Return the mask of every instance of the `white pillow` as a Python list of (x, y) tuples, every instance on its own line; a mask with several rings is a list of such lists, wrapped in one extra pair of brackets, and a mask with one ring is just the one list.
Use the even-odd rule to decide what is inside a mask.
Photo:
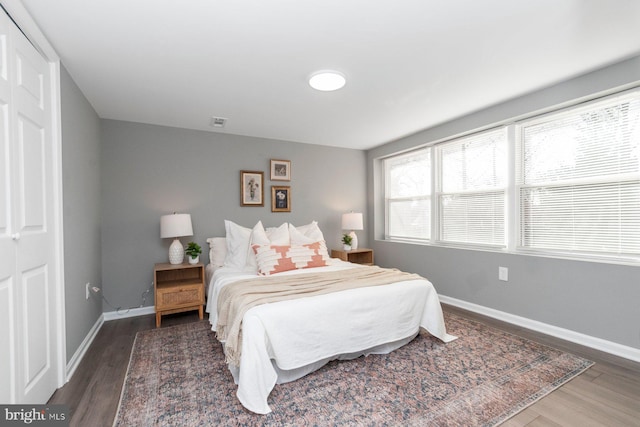
[(247, 253), (249, 246), (251, 232), (252, 230), (248, 228), (240, 226), (229, 220), (225, 220), (227, 254), (225, 259), (224, 266), (241, 270), (243, 269), (246, 263)]
[(290, 241), (288, 224), (284, 223), (278, 227), (270, 227), (265, 230), (261, 221), (259, 221), (254, 227), (251, 234), (246, 260), (245, 271), (257, 273), (258, 271), (258, 266), (255, 253), (252, 249), (253, 245), (276, 245), (280, 246), (289, 245)]
[(226, 238), (222, 237), (216, 237), (212, 238), (209, 238), (206, 240), (210, 247), (209, 252), (209, 263), (216, 269), (224, 265), (227, 253), (227, 247)]
[(323, 241), (325, 240), (322, 232), (318, 226), (317, 221), (313, 221), (309, 224), (305, 225), (296, 227), (289, 223), (289, 232), (292, 245), (300, 245), (313, 243), (319, 241)]
[(309, 224), (296, 227), (289, 223), (289, 232), (291, 245), (309, 245), (317, 242), (321, 242), (321, 246), (318, 253), (324, 257), (329, 258), (329, 256), (323, 234), (316, 221), (313, 221)]

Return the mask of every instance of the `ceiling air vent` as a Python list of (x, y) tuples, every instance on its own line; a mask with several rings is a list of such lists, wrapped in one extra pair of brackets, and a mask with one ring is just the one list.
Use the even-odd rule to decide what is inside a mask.
[(225, 126), (227, 119), (228, 118), (216, 117), (211, 117), (210, 124), (211, 127), (222, 128)]

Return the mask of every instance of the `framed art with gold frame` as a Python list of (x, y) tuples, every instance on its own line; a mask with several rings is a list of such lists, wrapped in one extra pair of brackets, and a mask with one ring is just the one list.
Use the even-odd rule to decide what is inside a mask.
[(291, 186), (272, 186), (271, 189), (272, 208), (272, 212), (291, 212)]

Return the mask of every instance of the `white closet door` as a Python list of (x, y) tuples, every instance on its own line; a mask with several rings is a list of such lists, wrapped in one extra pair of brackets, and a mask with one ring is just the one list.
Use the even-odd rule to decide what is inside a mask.
[(15, 359), (16, 342), (15, 337), (15, 272), (17, 264), (16, 256), (17, 252), (15, 243), (12, 238), (14, 231), (12, 224), (12, 193), (11, 188), (13, 170), (10, 133), (11, 127), (9, 123), (10, 117), (11, 91), (10, 74), (11, 68), (8, 61), (9, 37), (10, 22), (4, 13), (0, 13), (0, 341), (7, 351), (0, 351), (0, 402), (6, 403), (15, 401), (15, 374), (16, 370)]
[(14, 270), (12, 276), (6, 276), (6, 295), (2, 296), (0, 307), (7, 306), (8, 325), (14, 326), (1, 334), (11, 334), (10, 340), (13, 344), (9, 357), (14, 370), (8, 374), (13, 382), (14, 402), (19, 403), (45, 403), (54, 392), (57, 384), (56, 317), (58, 306), (55, 289), (56, 271), (55, 239), (53, 221), (55, 214), (51, 100), (51, 87), (49, 65), (11, 22), (7, 22), (7, 16), (3, 14), (2, 29), (8, 42), (7, 54), (10, 97), (8, 104), (8, 155), (10, 171), (5, 174), (9, 196), (4, 199), (8, 206), (8, 237), (2, 237), (2, 251), (9, 253), (11, 243), (14, 248)]

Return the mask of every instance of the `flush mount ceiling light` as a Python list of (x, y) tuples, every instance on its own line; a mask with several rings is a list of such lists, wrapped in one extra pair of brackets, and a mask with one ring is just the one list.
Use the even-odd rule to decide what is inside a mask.
[(333, 91), (337, 90), (341, 88), (345, 85), (346, 81), (345, 77), (342, 73), (335, 71), (320, 71), (315, 73), (310, 77), (309, 82), (310, 86), (315, 89), (321, 91)]

